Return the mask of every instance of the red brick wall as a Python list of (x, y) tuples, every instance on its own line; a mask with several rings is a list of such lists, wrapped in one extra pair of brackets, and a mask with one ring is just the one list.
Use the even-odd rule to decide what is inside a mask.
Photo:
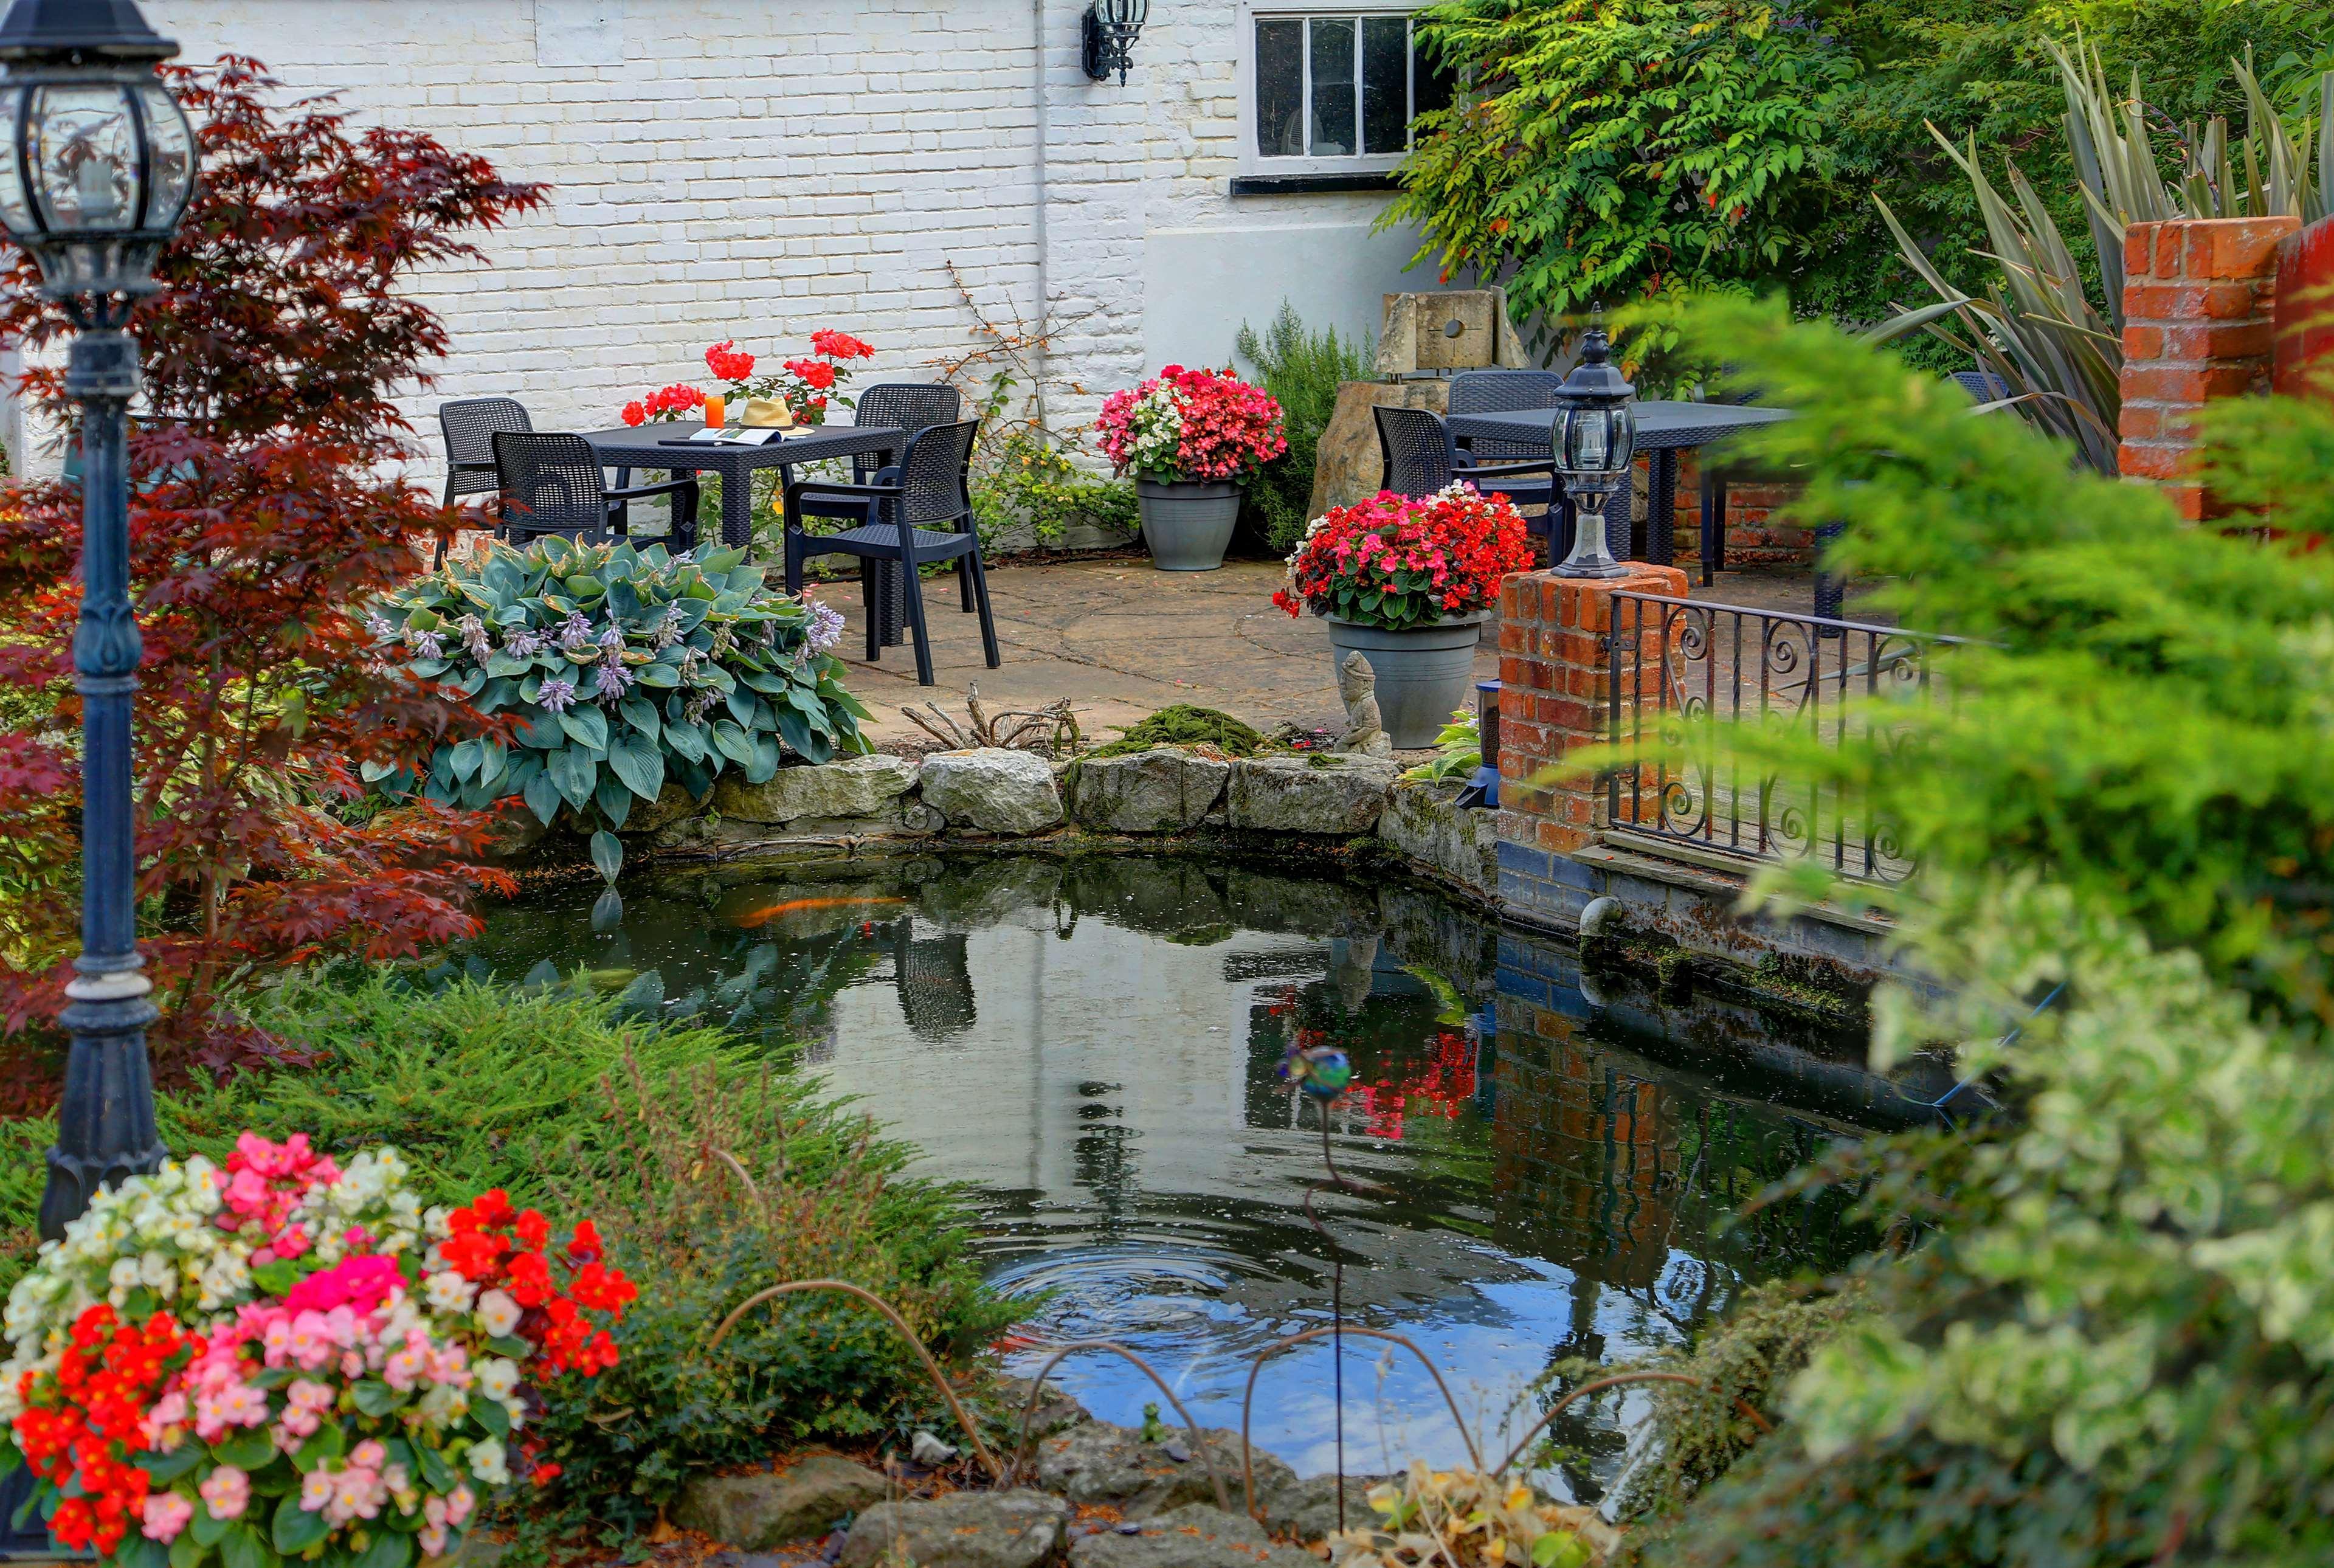
[[(1726, 568), (1800, 566), (1812, 565), (1815, 554), (1812, 531), (1773, 515), (1799, 493), (1798, 486), (1736, 481), (1727, 486), (1725, 558)], [(1683, 564), (1699, 563), (1701, 532), (1701, 472), (1696, 453), (1690, 451), (1680, 454), (1674, 516), (1674, 563)]]
[[(1686, 595), (1686, 574), (1675, 567), (1631, 563), (1631, 576), (1606, 580), (1565, 579), (1547, 571), (1509, 576), (1502, 585), (1500, 639), (1502, 688), (1500, 699), (1500, 839), (1564, 852), (1586, 843), (1603, 824), (1606, 794), (1590, 780), (1556, 780), (1547, 774), (1576, 749), (1603, 743), (1612, 682), (1608, 644), (1614, 593), (1623, 591), (1682, 598)], [(1657, 681), (1664, 664), (1655, 649), (1630, 665)]]
[(2334, 386), (2320, 378), (2334, 368), (2334, 218), (2326, 218), (2281, 242), (2278, 248), (2273, 317), (2272, 388), (2281, 394), (2334, 399)]
[(2270, 380), (2272, 292), (2280, 242), (2298, 230), (2298, 218), (2181, 219), (2130, 226), (2126, 236), (2120, 472), (2127, 479), (2159, 485), (2186, 518), (2207, 519), (2222, 510), (2194, 476), (2194, 415), (2207, 400), (2265, 390)]

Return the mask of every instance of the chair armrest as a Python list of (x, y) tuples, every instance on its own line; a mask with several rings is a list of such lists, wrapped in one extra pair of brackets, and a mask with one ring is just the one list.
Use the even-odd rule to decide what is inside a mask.
[(699, 481), (693, 476), (664, 482), (610, 489), (603, 492), (606, 499), (612, 502), (677, 493), (686, 490), (694, 491), (699, 488)]
[(793, 480), (785, 486), (782, 496), (783, 526), (789, 532), (797, 531), (800, 525), (799, 503), (805, 493), (815, 493), (821, 496), (859, 497), (870, 500), (896, 499), (904, 496), (904, 487), (898, 484), (857, 484), (806, 478)]
[(1552, 482), (1555, 476), (1554, 458), (1542, 460), (1493, 465), (1465, 465), (1465, 472), (1472, 476), (1484, 477), (1515, 476), (1529, 474), (1540, 474), (1548, 476)]

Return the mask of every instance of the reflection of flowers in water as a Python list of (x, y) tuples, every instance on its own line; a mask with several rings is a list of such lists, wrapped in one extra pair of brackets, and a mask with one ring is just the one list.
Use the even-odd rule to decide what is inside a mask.
[(1285, 1045), (1277, 1077), (1317, 1101), (1342, 1119), (1347, 1131), (1388, 1140), (1402, 1140), (1413, 1119), (1424, 1117), (1453, 1121), (1478, 1092), (1481, 1040), (1473, 1021), (1439, 1026), (1424, 1042), (1423, 1061), (1404, 1051), (1364, 1053), (1358, 1069), (1334, 1028), (1300, 1021), (1300, 989), (1292, 984), (1265, 1007), (1266, 1016), (1278, 1020)]
[(1371, 1136), (1397, 1141), (1404, 1136), (1405, 1117), (1431, 1117), (1452, 1121), (1474, 1097), (1478, 1084), (1479, 1044), (1470, 1030), (1439, 1029), (1428, 1044), (1428, 1058), (1424, 1063), (1405, 1063), (1400, 1073), (1387, 1073), (1353, 1085), (1345, 1097), (1351, 1111), (1362, 1120), (1365, 1131)]

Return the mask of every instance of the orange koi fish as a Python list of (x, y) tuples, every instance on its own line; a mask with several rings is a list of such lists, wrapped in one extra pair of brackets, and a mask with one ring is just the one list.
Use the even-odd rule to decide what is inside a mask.
[(737, 928), (748, 929), (757, 928), (781, 916), (795, 912), (833, 908), (901, 905), (906, 903), (906, 898), (894, 896), (835, 896), (794, 899), (757, 909), (737, 918), (733, 922)]

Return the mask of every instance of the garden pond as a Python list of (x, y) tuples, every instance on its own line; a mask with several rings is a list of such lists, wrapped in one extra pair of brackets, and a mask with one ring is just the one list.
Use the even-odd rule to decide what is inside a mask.
[[(594, 887), (545, 890), (494, 916), (468, 966), (541, 982), (578, 969), (642, 1012), (716, 1021), (769, 1042), (921, 1150), (916, 1170), (964, 1184), (978, 1218), (978, 1249), (997, 1287), (1041, 1303), (1007, 1361), (1027, 1371), (1049, 1342), (1109, 1337), (1145, 1356), (1203, 1425), (1237, 1427), (1253, 1354), (1279, 1337), (1327, 1323), (1336, 1263), (1348, 1323), (1405, 1333), (1441, 1365), (1470, 1423), (1487, 1435), (1538, 1418), (1532, 1380), (1560, 1359), (1625, 1360), (1683, 1340), (1757, 1280), (1840, 1261), (1857, 1248), (1842, 1195), (1779, 1203), (1731, 1224), (1740, 1204), (1839, 1137), (1909, 1120), (1943, 1088), (1932, 1067), (1888, 1082), (1864, 1072), (1861, 1034), (1724, 1001), (1678, 1005), (1584, 976), (1567, 948), (1523, 937), (1412, 884), (1333, 880), (1268, 866), (1172, 858), (1009, 856), (749, 872), (734, 868), (628, 884), (620, 915)], [(1347, 1470), (1465, 1457), (1451, 1416), (1423, 1370), (1383, 1342), (1350, 1340), (1344, 1353)], [(1330, 1342), (1316, 1339), (1269, 1361), (1257, 1382), (1253, 1436), (1305, 1475), (1336, 1465)], [(1384, 1195), (1321, 1192), (1316, 1231), (1303, 1207), (1324, 1173), (1323, 1111), (1278, 1075), (1285, 1050), (1329, 1043), (1348, 1053), (1353, 1084), (1325, 1113), (1338, 1169)], [(1120, 1358), (1080, 1352), (1057, 1375), (1101, 1419), (1137, 1425), (1156, 1392)], [(1585, 1413), (1560, 1434), (1583, 1458), (1550, 1481), (1593, 1497), (1622, 1461), (1630, 1404)]]

